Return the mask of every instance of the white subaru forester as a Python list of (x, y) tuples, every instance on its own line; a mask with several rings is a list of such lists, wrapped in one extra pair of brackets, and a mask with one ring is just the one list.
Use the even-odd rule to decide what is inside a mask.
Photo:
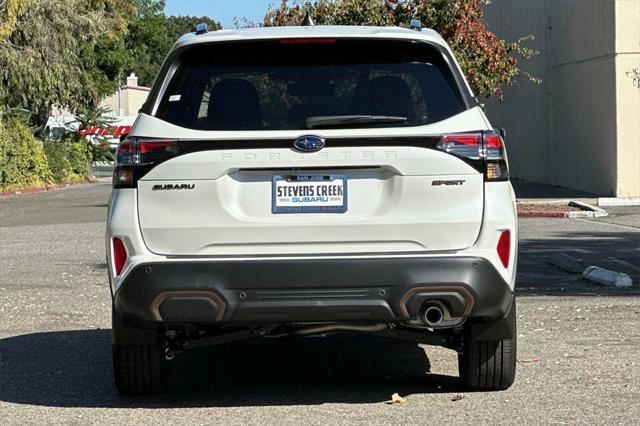
[(240, 340), (354, 332), (446, 347), (458, 351), (461, 382), (470, 389), (501, 390), (514, 382), (516, 348), (514, 287), (517, 249), (517, 216), (503, 139), (487, 120), (446, 43), (435, 31), (382, 27), (301, 26), (208, 32), (204, 29), (181, 37), (170, 52), (130, 134), (118, 145), (106, 238), (113, 307), (113, 358), (116, 387), (123, 394), (159, 393), (167, 389), (166, 364), (180, 352)]

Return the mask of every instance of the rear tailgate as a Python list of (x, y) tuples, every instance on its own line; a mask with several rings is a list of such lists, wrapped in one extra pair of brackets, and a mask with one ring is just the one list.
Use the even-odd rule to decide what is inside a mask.
[[(249, 149), (201, 151), (180, 156), (159, 165), (138, 182), (139, 221), (144, 239), (151, 252), (167, 255), (240, 255), (408, 252), (432, 252), (458, 250), (471, 246), (479, 234), (483, 209), (483, 176), (460, 159), (432, 149), (408, 146), (326, 148), (319, 153), (301, 154), (289, 149)], [(341, 175), (347, 178), (347, 206), (345, 213), (273, 213), (273, 176), (288, 176), (292, 175)]]
[[(175, 52), (167, 63), (175, 63), (175, 73), (168, 70), (164, 89), (147, 102), (147, 111), (138, 118), (130, 137), (171, 140), (200, 145), (196, 153), (188, 149), (179, 155), (156, 165), (137, 182), (140, 227), (146, 244), (153, 252), (165, 255), (284, 255), (409, 252), (432, 253), (464, 249), (472, 245), (479, 234), (483, 211), (483, 174), (460, 158), (435, 149), (424, 140), (436, 140), (442, 133), (486, 130), (487, 124), (483, 112), (470, 101), (468, 91), (450, 53), (441, 45), (408, 39), (400, 39), (316, 38), (257, 40), (196, 44)], [(333, 213), (313, 211), (294, 213), (278, 207), (274, 187), (316, 179), (332, 184), (321, 194), (334, 197), (339, 204)], [(316, 134), (327, 139), (326, 147), (317, 152), (299, 152), (294, 149), (295, 138)], [(279, 194), (301, 196), (312, 194), (304, 191)], [(362, 123), (368, 116), (384, 121)]]

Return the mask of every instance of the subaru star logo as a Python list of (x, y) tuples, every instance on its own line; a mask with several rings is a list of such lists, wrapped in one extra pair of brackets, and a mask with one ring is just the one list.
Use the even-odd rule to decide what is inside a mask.
[(294, 147), (298, 150), (304, 152), (313, 152), (318, 151), (325, 146), (325, 139), (318, 136), (310, 135), (306, 135), (300, 137), (296, 139), (294, 143)]

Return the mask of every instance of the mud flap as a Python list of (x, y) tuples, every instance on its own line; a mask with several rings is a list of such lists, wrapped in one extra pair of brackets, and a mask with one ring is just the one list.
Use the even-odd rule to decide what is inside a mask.
[(124, 321), (116, 314), (115, 309), (112, 308), (112, 345), (135, 346), (148, 346), (163, 345), (163, 335), (162, 330), (157, 327), (155, 328), (144, 328), (136, 326), (130, 322)]
[(496, 341), (514, 338), (516, 331), (516, 301), (514, 296), (509, 310), (505, 317), (495, 322), (479, 322), (470, 324), (469, 331), (472, 341)]

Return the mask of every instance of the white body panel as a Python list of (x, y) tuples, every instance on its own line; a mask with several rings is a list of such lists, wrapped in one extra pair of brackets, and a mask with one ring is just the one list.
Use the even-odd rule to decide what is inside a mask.
[(479, 232), (482, 215), (482, 174), (453, 175), (453, 179), (464, 179), (466, 184), (454, 187), (432, 186), (433, 180), (452, 179), (452, 175), (404, 176), (388, 170), (348, 171), (349, 206), (347, 213), (308, 213), (277, 215), (271, 214), (271, 173), (232, 173), (213, 180), (172, 180), (171, 182), (194, 184), (194, 190), (164, 191), (152, 191), (152, 186), (161, 182), (156, 180), (141, 180), (138, 185), (139, 211), (142, 233), (149, 248), (156, 253), (180, 255), (208, 255), (332, 253), (458, 250), (472, 245)]
[[(515, 198), (510, 182), (485, 182), (482, 174), (457, 157), (432, 149), (407, 146), (364, 147), (326, 148), (316, 153), (300, 153), (288, 148), (209, 150), (186, 154), (157, 165), (137, 183), (137, 189), (115, 189), (111, 199), (107, 231), (108, 261), (112, 287), (114, 293), (136, 265), (156, 262), (237, 261), (240, 268), (243, 260), (252, 259), (366, 258), (374, 262), (377, 258), (430, 257), (477, 257), (489, 260), (513, 291), (517, 248), (517, 232)], [(253, 131), (209, 131), (186, 129), (145, 114), (140, 114), (133, 127), (130, 137), (168, 138), (206, 141), (214, 145), (217, 141), (287, 139), (293, 141), (300, 136), (312, 134), (327, 138), (406, 137), (438, 136), (447, 133), (490, 130), (490, 125), (480, 107), (474, 107), (447, 119), (426, 126), (319, 130)], [(282, 169), (296, 170), (287, 173), (347, 175), (349, 205), (346, 213), (311, 213), (274, 215), (271, 211), (271, 178), (282, 173)], [(450, 51), (440, 36), (429, 30), (418, 32), (395, 28), (355, 27), (299, 27), (213, 32), (200, 36), (188, 35), (179, 40), (175, 47), (210, 42), (289, 37), (359, 37), (413, 39), (441, 45)], [(127, 251), (127, 259), (121, 275), (115, 276), (111, 243), (113, 237), (122, 238)], [(510, 261), (506, 268), (501, 264), (496, 251), (498, 240), (503, 230), (511, 231)], [(153, 191), (154, 185), (194, 185), (190, 190)], [(459, 185), (433, 185), (442, 180), (465, 181)], [(170, 72), (164, 81), (159, 81), (165, 89)]]
[[(483, 205), (483, 175), (461, 160), (437, 150), (405, 146), (327, 148), (315, 153), (301, 153), (291, 149), (244, 149), (204, 151), (183, 155), (156, 166), (138, 182), (139, 211), (142, 234), (152, 252), (170, 255), (230, 255), (452, 251), (469, 247), (476, 241), (481, 225)], [(302, 174), (345, 174), (348, 178), (348, 211), (344, 213), (311, 213), (275, 215), (271, 212), (271, 179), (283, 169), (312, 168), (313, 172), (296, 172)], [(436, 136), (445, 131), (467, 131), (487, 128), (480, 109), (473, 109), (433, 125), (408, 130), (422, 136)], [(207, 138), (214, 147), (219, 133), (231, 133), (237, 138), (252, 139), (253, 133), (275, 137), (291, 137), (290, 132), (202, 132), (178, 128), (174, 131), (189, 139)], [(362, 137), (407, 132), (405, 128), (329, 130), (316, 133), (324, 137)], [(137, 136), (147, 135), (147, 129), (161, 121), (145, 115), (138, 120), (132, 134)], [(194, 185), (192, 190), (154, 191), (153, 186), (164, 183)], [(463, 184), (455, 186), (436, 186), (434, 181), (459, 180)], [(173, 137), (169, 124), (160, 134)]]

